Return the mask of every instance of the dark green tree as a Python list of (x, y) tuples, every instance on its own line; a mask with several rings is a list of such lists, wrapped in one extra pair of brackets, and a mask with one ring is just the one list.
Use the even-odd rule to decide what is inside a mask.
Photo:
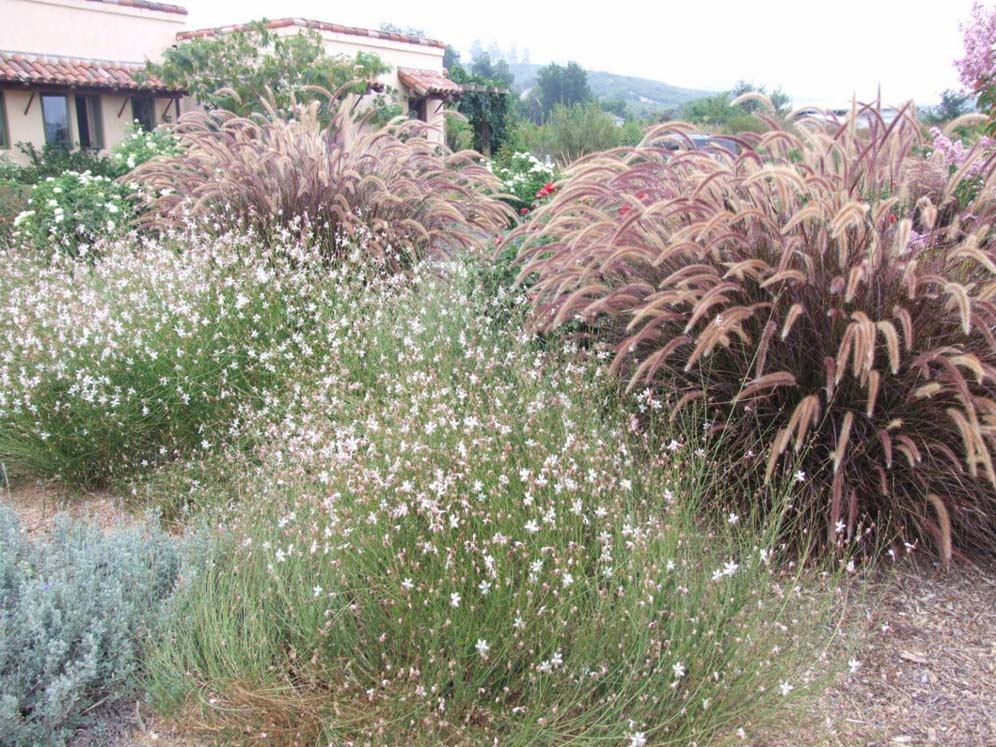
[(592, 97), (585, 70), (575, 62), (569, 62), (565, 67), (553, 62), (538, 71), (535, 92), (532, 96), (538, 103), (538, 111), (539, 121), (544, 121), (559, 103), (567, 107), (590, 101)]
[(486, 53), (471, 62), (471, 70), (467, 71), (457, 62), (448, 68), (450, 77), (455, 82), (467, 87), (455, 108), (469, 121), (473, 134), (472, 148), (488, 155), (496, 153), (508, 139), (512, 105), (509, 89), (514, 80), (504, 60), (494, 65)]
[(928, 119), (936, 123), (950, 121), (972, 111), (972, 94), (951, 89), (947, 89), (941, 93), (941, 100), (939, 104), (929, 110)]

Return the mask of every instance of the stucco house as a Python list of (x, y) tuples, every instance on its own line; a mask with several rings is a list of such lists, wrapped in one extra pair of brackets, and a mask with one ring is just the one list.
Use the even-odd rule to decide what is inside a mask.
[[(172, 89), (153, 78), (138, 76), (146, 60), (158, 60), (168, 47), (196, 37), (229, 33), (241, 27), (237, 25), (198, 30), (187, 29), (187, 10), (178, 5), (142, 0), (0, 0), (0, 153), (17, 162), (25, 159), (14, 145), (25, 141), (37, 147), (60, 143), (104, 151), (121, 141), (126, 126), (134, 119), (149, 129), (196, 105), (183, 91)], [(320, 33), (329, 54), (353, 56), (359, 51), (375, 53), (392, 69), (378, 81), (396, 93), (410, 114), (436, 127), (434, 137), (443, 139), (443, 104), (461, 95), (462, 88), (447, 78), (443, 66), (444, 43), (401, 34), (376, 31), (305, 19), (285, 18), (267, 23), (276, 33), (293, 34), (308, 29)]]

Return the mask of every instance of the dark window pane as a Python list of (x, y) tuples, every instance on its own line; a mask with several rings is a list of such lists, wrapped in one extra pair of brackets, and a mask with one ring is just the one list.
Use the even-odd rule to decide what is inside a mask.
[(75, 96), (75, 102), (77, 121), (77, 128), (79, 136), (79, 143), (82, 148), (90, 148), (99, 149), (104, 146), (101, 114), (100, 107), (100, 100), (98, 96)]
[(77, 121), (77, 127), (80, 146), (84, 148), (92, 147), (89, 119), (87, 115), (86, 100), (85, 96), (76, 96), (75, 101)]
[(46, 144), (53, 145), (70, 145), (70, 136), (67, 97), (59, 95), (48, 95), (42, 94), (41, 99), (45, 136)]
[(154, 97), (142, 96), (132, 98), (132, 109), (133, 119), (138, 121), (143, 129), (150, 131), (156, 128), (155, 103)]

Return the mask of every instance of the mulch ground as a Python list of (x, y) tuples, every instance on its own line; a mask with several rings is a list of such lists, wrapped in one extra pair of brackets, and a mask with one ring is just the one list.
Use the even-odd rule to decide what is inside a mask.
[(858, 670), (844, 674), (814, 701), (797, 724), (785, 723), (779, 735), (754, 741), (755, 747), (886, 747), (938, 745), (944, 747), (996, 747), (996, 563), (988, 562), (980, 565), (960, 564), (946, 571), (902, 566), (871, 580), (863, 595), (847, 613), (848, 656), (860, 663)]

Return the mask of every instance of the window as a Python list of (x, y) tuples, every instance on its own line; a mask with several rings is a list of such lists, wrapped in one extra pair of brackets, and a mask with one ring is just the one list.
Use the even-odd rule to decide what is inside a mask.
[(80, 148), (89, 149), (100, 149), (104, 147), (104, 142), (100, 100), (99, 96), (90, 96), (76, 95), (75, 101), (77, 128)]
[(427, 100), (423, 98), (421, 99), (409, 99), (409, 119), (418, 120), (424, 122), (428, 122), (427, 109)]
[(143, 129), (147, 131), (150, 131), (156, 128), (155, 99), (151, 96), (133, 96), (131, 100), (132, 102), (132, 114), (133, 120), (137, 120)]
[(8, 133), (5, 104), (3, 94), (4, 93), (0, 92), (0, 149), (9, 149), (10, 145)]
[(42, 94), (40, 98), (44, 126), (45, 142), (49, 145), (59, 145), (70, 146), (69, 114), (67, 96), (52, 94)]

